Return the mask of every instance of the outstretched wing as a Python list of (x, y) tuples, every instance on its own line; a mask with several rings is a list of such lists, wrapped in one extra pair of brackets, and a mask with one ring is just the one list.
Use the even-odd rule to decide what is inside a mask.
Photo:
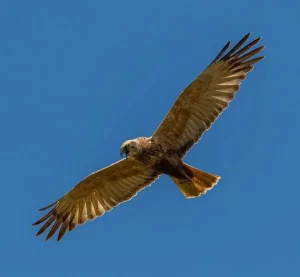
[(92, 220), (110, 210), (121, 203), (130, 199), (135, 196), (137, 192), (149, 185), (159, 177), (159, 174), (151, 169), (144, 166), (132, 159), (128, 158), (115, 163), (105, 168), (95, 172), (88, 176), (76, 186), (57, 201), (50, 205), (39, 210), (46, 210), (52, 208), (50, 212), (32, 225), (37, 225), (43, 222), (46, 222), (37, 234), (37, 236), (43, 233), (54, 223), (47, 236), (46, 240), (50, 239), (61, 225), (57, 240), (61, 239), (67, 230), (71, 231), (79, 224), (83, 224), (88, 220)]
[(179, 96), (176, 100), (173, 106), (151, 138), (157, 141), (176, 151), (182, 158), (186, 153), (201, 137), (204, 132), (210, 128), (212, 124), (218, 117), (228, 106), (233, 99), (240, 88), (241, 82), (246, 78), (246, 74), (253, 69), (253, 65), (265, 57), (251, 58), (265, 47), (263, 46), (259, 47), (247, 53), (246, 52), (259, 42), (262, 38), (257, 38), (241, 49), (240, 49), (249, 37), (250, 32), (230, 50), (227, 54), (223, 55), (230, 45), (229, 41), (213, 61)]

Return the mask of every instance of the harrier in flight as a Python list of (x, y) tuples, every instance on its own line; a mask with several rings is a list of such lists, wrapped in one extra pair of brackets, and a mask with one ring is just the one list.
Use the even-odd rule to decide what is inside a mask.
[(178, 97), (170, 110), (157, 129), (151, 137), (139, 137), (135, 139), (125, 141), (121, 146), (120, 153), (126, 157), (111, 165), (95, 172), (88, 176), (62, 197), (50, 205), (39, 210), (52, 210), (32, 225), (44, 224), (38, 232), (37, 236), (50, 229), (46, 239), (50, 239), (60, 227), (57, 240), (61, 240), (67, 230), (71, 231), (77, 226), (102, 215), (121, 203), (129, 200), (135, 196), (138, 192), (151, 184), (163, 174), (167, 174), (173, 181), (186, 198), (193, 198), (205, 193), (216, 185), (220, 177), (214, 174), (202, 171), (183, 162), (183, 157), (208, 129), (234, 98), (247, 74), (253, 69), (253, 65), (265, 57), (253, 58), (253, 56), (263, 50), (264, 46), (252, 49), (262, 38), (256, 39), (244, 46), (250, 35), (250, 32), (236, 44), (232, 49), (225, 53), (230, 45), (230, 40), (211, 63)]

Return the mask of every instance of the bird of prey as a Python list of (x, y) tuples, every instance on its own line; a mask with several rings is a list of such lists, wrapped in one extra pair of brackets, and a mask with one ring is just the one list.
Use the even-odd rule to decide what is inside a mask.
[(121, 203), (129, 200), (141, 190), (148, 186), (163, 174), (168, 175), (178, 187), (186, 198), (193, 198), (205, 193), (216, 185), (221, 176), (199, 170), (183, 162), (183, 158), (191, 148), (211, 126), (218, 117), (228, 106), (235, 96), (247, 74), (253, 69), (253, 65), (263, 59), (263, 56), (255, 58), (253, 56), (263, 50), (264, 46), (252, 49), (262, 38), (258, 38), (243, 46), (250, 36), (250, 32), (238, 42), (232, 49), (225, 53), (230, 45), (230, 41), (226, 44), (217, 56), (211, 63), (178, 97), (170, 110), (157, 129), (151, 137), (141, 137), (125, 141), (120, 148), (121, 156), (125, 154), (126, 158), (97, 171), (88, 176), (62, 197), (50, 205), (39, 210), (52, 209), (33, 225), (44, 224), (38, 232), (37, 236), (50, 229), (46, 239), (50, 239), (60, 227), (57, 240), (61, 240), (67, 230), (71, 231), (78, 225), (84, 224), (88, 220), (93, 220)]

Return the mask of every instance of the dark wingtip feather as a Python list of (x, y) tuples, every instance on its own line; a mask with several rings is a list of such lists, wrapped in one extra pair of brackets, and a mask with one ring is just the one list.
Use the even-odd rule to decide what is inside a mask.
[(51, 210), (51, 211), (40, 219), (31, 225), (34, 226), (38, 225), (43, 222), (50, 217), (53, 213), (54, 209)]
[[(232, 63), (234, 67), (235, 65), (233, 64), (239, 63), (239, 62), (244, 64), (243, 61), (246, 60), (245, 66), (248, 62), (247, 59), (263, 50), (266, 47), (264, 46), (259, 47), (252, 51), (248, 53), (245, 52), (250, 49), (260, 41), (261, 41), (262, 37), (259, 37), (247, 44), (246, 46), (242, 47), (244, 43), (248, 40), (251, 34), (250, 32), (249, 32), (236, 44), (225, 55), (223, 55), (229, 46), (229, 41), (223, 48), (217, 56), (210, 65), (211, 65), (220, 61), (228, 61)], [(252, 63), (254, 63), (264, 58), (259, 57), (259, 58), (253, 60), (254, 62)], [(244, 54), (244, 56), (240, 56)]]
[(238, 51), (231, 56), (233, 57), (238, 57), (243, 53), (244, 53), (258, 43), (261, 39), (261, 38), (262, 37), (258, 38), (248, 44)]
[(234, 61), (237, 62), (241, 63), (248, 60), (251, 57), (257, 54), (263, 50), (264, 48), (264, 46), (260, 46), (262, 47), (259, 47), (247, 53), (244, 53), (244, 51), (242, 56), (240, 56), (236, 54), (235, 54), (231, 57), (236, 60)]
[(233, 47), (222, 59), (227, 59), (229, 57), (236, 51), (247, 41), (250, 36), (250, 32), (246, 35)]
[(58, 242), (63, 238), (64, 234), (63, 232), (63, 234), (59, 234), (57, 237), (57, 242)]
[(264, 59), (266, 57), (264, 56), (260, 56), (262, 57), (258, 57), (244, 63), (245, 64), (247, 64), (249, 62), (250, 63), (251, 62), (253, 64), (258, 62)]
[(51, 224), (55, 221), (55, 217), (53, 216), (49, 218), (47, 222), (43, 225), (36, 235), (37, 236), (45, 232), (46, 228), (47, 230)]
[(40, 236), (44, 231), (41, 229), (36, 233), (36, 236)]
[(227, 43), (222, 49), (216, 57), (211, 63), (210, 65), (216, 62), (216, 60), (217, 62), (219, 58), (223, 55), (230, 45), (231, 41), (228, 41)]
[(68, 217), (63, 219), (63, 222), (61, 227), (57, 238), (57, 242), (59, 242), (65, 234), (69, 226), (69, 219), (68, 221), (69, 214)]
[(56, 221), (50, 230), (46, 238), (46, 241), (50, 239), (55, 234), (57, 230), (60, 226), (61, 225), (61, 221), (60, 219), (56, 219)]
[(45, 230), (44, 230), (41, 228), (36, 234), (36, 236), (39, 236), (43, 234)]
[(243, 44), (246, 40), (247, 41), (251, 35), (251, 32), (249, 32), (236, 44), (241, 44), (239, 43)]
[(55, 202), (45, 207), (38, 209), (38, 211), (43, 211), (48, 209), (54, 206), (59, 202), (57, 201), (55, 201)]

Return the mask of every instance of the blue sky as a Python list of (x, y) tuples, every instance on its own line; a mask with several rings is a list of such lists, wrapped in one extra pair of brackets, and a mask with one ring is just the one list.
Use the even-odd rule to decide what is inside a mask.
[[(299, 78), (299, 5), (294, 1), (178, 1), (84, 1), (4, 1), (0, 2), (0, 72), (1, 76), (0, 109), (1, 142), (0, 147), (2, 226), (1, 230), (0, 276), (121, 276), (299, 276), (300, 266), (299, 179), (299, 107), (300, 95), (297, 83)], [(131, 201), (120, 206), (101, 218), (77, 228), (59, 243), (54, 240), (45, 242), (43, 237), (34, 237), (38, 230), (30, 225), (42, 215), (37, 209), (51, 203), (66, 192), (88, 174), (119, 159), (119, 147), (124, 140), (141, 136), (150, 136), (168, 111), (178, 95), (210, 62), (229, 39), (236, 42), (250, 30), (253, 38), (263, 35), (264, 53), (267, 57), (248, 76), (236, 98), (231, 105), (186, 157), (185, 161), (198, 168), (221, 175), (222, 179), (212, 191), (198, 199), (186, 200), (168, 177), (163, 177)]]

